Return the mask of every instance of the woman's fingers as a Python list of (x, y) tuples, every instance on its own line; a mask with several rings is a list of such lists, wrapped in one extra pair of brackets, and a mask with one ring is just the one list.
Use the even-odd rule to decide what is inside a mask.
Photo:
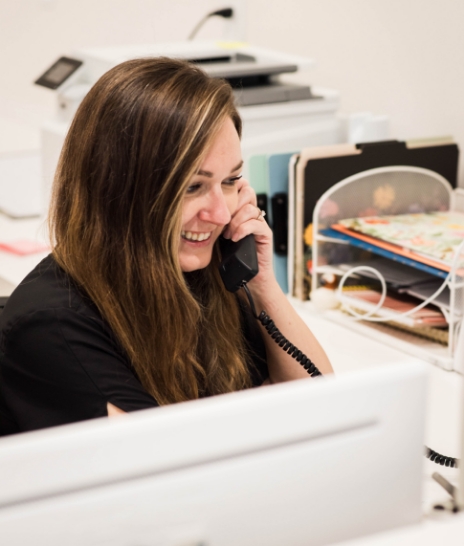
[(256, 206), (257, 201), (255, 192), (251, 187), (246, 179), (240, 179), (238, 182), (238, 205), (236, 211), (240, 210), (244, 205), (249, 204)]
[(227, 228), (224, 233), (225, 237), (236, 241), (240, 239), (244, 236), (253, 233), (257, 235), (264, 235), (271, 230), (265, 221), (259, 208), (249, 202), (235, 212)]
[(237, 236), (237, 230), (239, 229), (240, 225), (254, 218), (257, 219), (260, 211), (257, 207), (257, 202), (256, 195), (246, 179), (242, 178), (237, 182), (238, 192), (238, 200), (236, 209), (232, 216), (231, 221), (223, 233), (224, 237), (232, 239), (236, 241), (250, 233), (256, 233), (253, 231), (248, 231), (243, 235), (244, 231), (240, 230)]

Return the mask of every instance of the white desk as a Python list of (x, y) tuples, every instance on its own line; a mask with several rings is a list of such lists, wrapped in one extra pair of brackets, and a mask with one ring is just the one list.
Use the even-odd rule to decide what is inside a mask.
[(417, 525), (413, 525), (377, 534), (366, 536), (362, 538), (347, 541), (339, 542), (337, 546), (446, 546), (461, 546), (464, 542), (464, 513), (454, 514), (444, 513), (425, 515), (423, 522)]
[[(14, 286), (18, 285), (21, 280), (49, 253), (45, 252), (24, 256), (20, 256), (0, 250), (0, 296), (5, 296), (9, 294)], [(12, 219), (0, 213), (0, 242), (11, 242), (24, 239), (30, 240), (42, 243), (48, 243), (48, 232), (45, 218), (34, 218), (18, 220)]]
[[(424, 520), (421, 524), (366, 537), (352, 541), (344, 542), (345, 546), (362, 546), (371, 545), (385, 546), (420, 545), (425, 546), (434, 544), (460, 545), (464, 544), (464, 514), (455, 515), (432, 512), (431, 505), (447, 499), (447, 495), (430, 476), (437, 470), (451, 482), (456, 482), (457, 470), (441, 467), (424, 459)], [(310, 304), (292, 299), (292, 303), (319, 340), (326, 351), (334, 367), (335, 372), (339, 374), (362, 368), (387, 365), (393, 361), (404, 358), (404, 354), (385, 345), (324, 319), (313, 310)], [(461, 378), (456, 372), (448, 372), (427, 363), (430, 374), (426, 432), (426, 444), (436, 451), (453, 456), (459, 456), (459, 443)], [(27, 238), (39, 241), (46, 241), (46, 232), (44, 219), (12, 220), (0, 215), (0, 240), (11, 240)], [(24, 277), (47, 253), (38, 254), (22, 257), (0, 251), (0, 276), (12, 285), (17, 285)]]

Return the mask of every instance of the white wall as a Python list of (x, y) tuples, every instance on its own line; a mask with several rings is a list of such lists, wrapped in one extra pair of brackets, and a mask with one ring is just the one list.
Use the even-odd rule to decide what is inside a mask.
[[(263, 45), (273, 45), (288, 52), (299, 52), (314, 56), (318, 63), (312, 79), (315, 83), (331, 86), (341, 91), (343, 111), (353, 111), (366, 109), (389, 114), (392, 122), (392, 136), (403, 138), (452, 134), (464, 146), (464, 111), (462, 107), (464, 90), (464, 2), (457, 0), (327, 0), (321, 2), (287, 0), (288, 9), (284, 11), (279, 6), (283, 2), (261, 1), (251, 2), (250, 15), (256, 18), (260, 8), (270, 5), (260, 30), (252, 28)], [(304, 6), (301, 17), (294, 17), (299, 5)]]
[[(369, 111), (390, 115), (393, 138), (410, 138), (451, 134), (464, 150), (464, 110), (461, 106), (464, 94), (464, 64), (460, 61), (464, 48), (464, 2), (455, 0), (247, 0), (247, 40), (254, 44), (313, 57), (317, 62), (316, 69), (304, 77), (311, 83), (338, 89), (342, 97), (342, 112)], [(37, 128), (41, 120), (50, 115), (54, 104), (54, 94), (31, 83), (53, 60), (77, 47), (184, 40), (203, 13), (228, 5), (227, 1), (203, 0), (0, 0), (0, 149), (38, 146)], [(222, 37), (222, 21), (212, 19), (197, 37), (211, 39)], [(461, 185), (464, 185), (464, 171), (461, 170)]]

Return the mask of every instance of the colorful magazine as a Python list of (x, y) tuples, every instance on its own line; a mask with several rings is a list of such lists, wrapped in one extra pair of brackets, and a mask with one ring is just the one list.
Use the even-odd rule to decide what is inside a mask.
[(345, 219), (332, 226), (333, 229), (351, 236), (381, 246), (386, 246), (389, 250), (424, 262), (436, 267), (441, 264), (441, 269), (450, 270), (458, 249), (464, 239), (464, 214), (450, 211), (396, 215), (392, 216), (375, 216)]

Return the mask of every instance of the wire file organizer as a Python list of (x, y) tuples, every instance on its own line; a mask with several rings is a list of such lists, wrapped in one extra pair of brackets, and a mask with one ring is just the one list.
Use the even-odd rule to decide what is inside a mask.
[[(434, 171), (416, 167), (400, 165), (373, 169), (358, 173), (339, 182), (326, 191), (316, 204), (313, 217), (312, 274), (312, 291), (321, 286), (323, 276), (328, 273), (336, 275), (338, 279), (336, 296), (341, 308), (324, 312), (327, 317), (409, 354), (425, 359), (446, 369), (464, 372), (464, 363), (454, 361), (455, 349), (464, 309), (464, 242), (455, 252), (453, 261), (448, 271), (438, 271), (437, 287), (413, 307), (402, 313), (388, 311), (384, 304), (387, 296), (387, 284), (383, 275), (375, 266), (375, 255), (380, 254), (395, 262), (407, 263), (406, 270), (413, 272), (419, 270), (434, 274), (433, 269), (413, 259), (401, 260), (392, 253), (364, 245), (353, 245), (349, 237), (344, 239), (337, 236), (330, 226), (348, 218), (456, 211), (462, 190), (454, 190), (446, 179)], [(366, 274), (378, 284), (380, 295), (378, 301), (367, 310), (360, 310), (344, 289), (348, 281), (360, 275), (365, 278)], [(430, 340), (430, 328), (409, 328), (407, 319), (430, 303), (438, 307), (446, 319), (447, 328), (436, 329), (436, 336), (441, 342)], [(444, 293), (449, 295), (444, 303)], [(372, 258), (372, 266), (368, 264)]]

